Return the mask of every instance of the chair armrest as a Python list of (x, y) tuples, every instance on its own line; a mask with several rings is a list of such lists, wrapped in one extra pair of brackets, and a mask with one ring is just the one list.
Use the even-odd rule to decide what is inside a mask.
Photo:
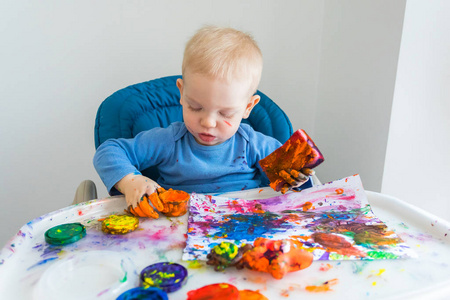
[(313, 183), (313, 186), (320, 185), (322, 185), (321, 181), (319, 180), (315, 173), (311, 175)]
[(76, 193), (72, 204), (78, 204), (87, 201), (95, 199), (97, 199), (97, 192), (96, 187), (94, 182), (90, 180), (83, 180), (85, 181), (81, 182), (76, 191)]

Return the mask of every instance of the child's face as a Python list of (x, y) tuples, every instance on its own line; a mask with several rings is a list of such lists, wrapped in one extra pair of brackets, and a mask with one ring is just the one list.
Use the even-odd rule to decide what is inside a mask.
[(177, 85), (180, 91), (180, 102), (183, 107), (183, 116), (185, 124), (188, 130), (195, 138), (199, 144), (210, 146), (222, 143), (232, 137), (236, 132), (242, 119), (248, 117), (252, 109), (259, 101), (260, 97), (251, 95), (249, 92), (250, 88), (249, 83), (236, 82), (228, 83), (224, 81), (198, 74), (190, 74), (182, 79), (177, 79)]

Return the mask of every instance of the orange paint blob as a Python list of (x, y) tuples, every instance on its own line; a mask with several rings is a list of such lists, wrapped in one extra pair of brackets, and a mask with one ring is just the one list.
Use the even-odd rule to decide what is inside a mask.
[(319, 269), (321, 271), (327, 271), (331, 269), (332, 267), (332, 265), (328, 263), (326, 264), (322, 264)]
[(310, 202), (306, 202), (302, 205), (303, 211), (307, 211), (307, 210), (311, 209), (312, 205), (312, 203)]
[(329, 287), (338, 283), (338, 279), (333, 279), (325, 282), (321, 285), (315, 286), (317, 285), (306, 286), (305, 289), (309, 292), (316, 292), (314, 293), (323, 292), (327, 292), (333, 290)]
[(252, 270), (270, 273), (274, 278), (279, 279), (283, 278), (286, 273), (300, 270), (309, 267), (313, 260), (313, 255), (309, 252), (301, 249), (303, 243), (293, 240), (271, 240), (263, 238), (259, 238), (254, 241), (254, 248), (244, 253), (241, 261), (243, 266)]
[(240, 300), (267, 300), (269, 299), (257, 291), (247, 290), (240, 290), (239, 293)]
[(213, 284), (205, 286), (196, 290), (189, 291), (187, 294), (187, 300), (208, 300), (212, 299), (219, 300), (236, 300), (240, 299), (239, 290), (234, 286), (230, 284), (226, 283), (220, 283), (216, 284)]
[(232, 126), (228, 121), (224, 121), (227, 125), (231, 127)]
[(186, 192), (180, 190), (176, 190), (170, 189), (166, 191), (162, 189), (164, 191), (160, 192), (158, 188), (159, 196), (164, 205), (164, 209), (160, 211), (165, 215), (171, 217), (177, 217), (186, 214), (189, 200), (191, 196)]

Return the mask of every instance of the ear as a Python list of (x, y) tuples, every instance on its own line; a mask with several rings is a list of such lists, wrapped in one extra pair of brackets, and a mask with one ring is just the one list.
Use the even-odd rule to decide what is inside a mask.
[(243, 116), (243, 119), (247, 119), (249, 116), (253, 108), (258, 104), (260, 100), (260, 96), (258, 95), (253, 95), (248, 103)]
[(183, 87), (184, 83), (182, 79), (180, 78), (178, 78), (176, 82), (176, 84), (180, 92), (180, 103), (182, 106), (183, 91)]

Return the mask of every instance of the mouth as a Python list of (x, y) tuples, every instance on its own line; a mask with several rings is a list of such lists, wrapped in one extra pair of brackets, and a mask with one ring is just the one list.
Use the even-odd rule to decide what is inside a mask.
[(199, 133), (198, 135), (200, 139), (204, 142), (210, 142), (214, 141), (216, 137), (212, 135), (204, 133)]

